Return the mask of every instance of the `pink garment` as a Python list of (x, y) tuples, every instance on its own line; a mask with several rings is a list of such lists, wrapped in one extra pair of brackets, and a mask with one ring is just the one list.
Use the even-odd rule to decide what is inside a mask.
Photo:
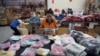
[(9, 43), (11, 42), (6, 42), (8, 43), (0, 44), (0, 48), (2, 49), (9, 48), (11, 44)]
[(34, 43), (30, 46), (33, 48), (39, 48), (43, 47), (43, 42), (42, 41), (38, 41)]
[(9, 49), (10, 50), (16, 50), (16, 51), (20, 49), (20, 43), (15, 43), (11, 45)]
[(62, 46), (55, 44), (53, 44), (52, 47), (51, 51), (52, 55), (57, 56), (65, 56), (64, 50)]
[(30, 48), (26, 48), (25, 51), (20, 55), (25, 56), (35, 56), (36, 53), (35, 50), (34, 50)]
[(75, 43), (75, 40), (70, 36), (66, 34), (62, 35), (61, 36), (61, 43), (64, 45), (72, 44)]

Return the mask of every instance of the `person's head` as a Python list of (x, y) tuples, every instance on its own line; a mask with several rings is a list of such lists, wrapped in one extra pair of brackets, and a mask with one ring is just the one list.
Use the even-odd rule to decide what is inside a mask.
[(46, 20), (49, 22), (47, 23), (51, 23), (53, 20), (53, 14), (51, 12), (47, 11), (46, 16)]
[(61, 13), (64, 14), (66, 13), (64, 9), (63, 9)]

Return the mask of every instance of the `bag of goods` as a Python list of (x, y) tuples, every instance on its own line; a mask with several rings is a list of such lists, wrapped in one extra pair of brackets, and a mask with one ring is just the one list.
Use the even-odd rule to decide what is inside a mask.
[(16, 51), (20, 49), (20, 43), (18, 42), (13, 44), (12, 44), (9, 49), (10, 50), (15, 50)]
[(98, 55), (100, 51), (100, 42), (94, 38), (90, 36), (90, 37), (85, 36), (87, 37), (85, 38), (79, 42), (79, 44), (85, 47), (86, 47), (86, 52), (91, 54), (95, 54)]
[(44, 46), (42, 41), (37, 41), (31, 45), (31, 48), (40, 48)]
[(51, 48), (51, 55), (58, 56), (65, 56), (65, 54), (64, 50), (62, 46), (57, 44), (53, 44)]
[(16, 41), (21, 39), (21, 36), (13, 36), (9, 39), (14, 40)]
[(80, 18), (82, 17), (77, 16), (75, 16), (72, 18), (74, 22), (81, 22), (84, 21)]
[(96, 21), (100, 21), (100, 14), (96, 13), (92, 14), (92, 15)]
[(66, 45), (65, 47), (64, 47), (66, 51), (66, 56), (86, 56), (85, 48), (86, 49), (85, 47), (80, 45), (76, 43), (73, 44)]
[(36, 53), (41, 56), (47, 56), (49, 54), (50, 50), (48, 49), (41, 48), (37, 49)]
[(0, 49), (4, 49), (9, 48), (11, 44), (9, 43), (11, 42), (7, 42), (7, 43), (0, 44)]
[(63, 46), (67, 46), (66, 45), (75, 43), (75, 41), (70, 35), (64, 34), (62, 35), (61, 36), (61, 42)]
[(82, 16), (85, 22), (95, 22), (95, 19), (93, 15), (85, 15), (87, 16)]
[(5, 50), (0, 50), (0, 56), (15, 56), (16, 52), (17, 51), (12, 50), (4, 51)]
[(25, 51), (20, 55), (23, 56), (35, 56), (36, 53), (34, 49), (30, 48), (26, 48)]

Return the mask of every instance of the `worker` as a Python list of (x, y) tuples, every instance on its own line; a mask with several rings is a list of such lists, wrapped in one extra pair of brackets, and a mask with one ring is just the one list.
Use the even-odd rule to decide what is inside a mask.
[[(52, 13), (49, 11), (47, 11), (46, 16), (46, 18), (45, 19), (41, 21), (41, 23), (40, 27), (46, 29), (56, 29), (58, 28), (57, 25), (57, 21), (54, 17)], [(57, 34), (55, 32), (55, 30), (53, 32), (54, 34), (53, 35)]]
[(19, 29), (20, 24), (30, 24), (28, 23), (24, 23), (19, 15), (16, 15), (14, 20), (11, 22), (10, 27), (14, 32), (14, 35), (21, 35), (21, 34), (18, 29)]

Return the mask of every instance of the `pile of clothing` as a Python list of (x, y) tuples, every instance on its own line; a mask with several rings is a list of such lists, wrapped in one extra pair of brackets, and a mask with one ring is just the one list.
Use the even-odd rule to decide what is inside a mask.
[(68, 22), (95, 22), (100, 21), (100, 14), (95, 13), (90, 15), (77, 16), (73, 15), (71, 16), (67, 16), (62, 19), (61, 22), (67, 21)]
[(74, 38), (77, 43), (85, 47), (87, 49), (85, 51), (89, 54), (91, 54), (95, 56), (99, 55), (100, 49), (100, 41), (99, 41), (92, 36), (91, 36), (87, 34), (85, 34), (79, 31), (72, 30), (70, 33), (70, 35)]
[[(20, 36), (13, 36), (9, 39), (10, 40), (2, 44), (0, 44), (0, 56), (4, 56), (2, 55), (8, 56), (6, 55), (11, 56), (16, 56), (17, 52), (18, 51), (23, 48), (25, 48), (21, 53), (20, 55), (23, 56), (37, 56), (35, 55), (40, 56), (51, 56), (49, 55), (54, 56), (92, 56), (90, 55), (95, 56), (99, 56), (100, 54), (100, 42), (94, 38), (94, 37), (79, 31), (73, 30), (69, 33), (71, 34), (66, 34), (53, 36), (39, 35), (35, 34)], [(50, 48), (46, 47), (47, 44)], [(11, 52), (8, 52), (9, 51)]]

